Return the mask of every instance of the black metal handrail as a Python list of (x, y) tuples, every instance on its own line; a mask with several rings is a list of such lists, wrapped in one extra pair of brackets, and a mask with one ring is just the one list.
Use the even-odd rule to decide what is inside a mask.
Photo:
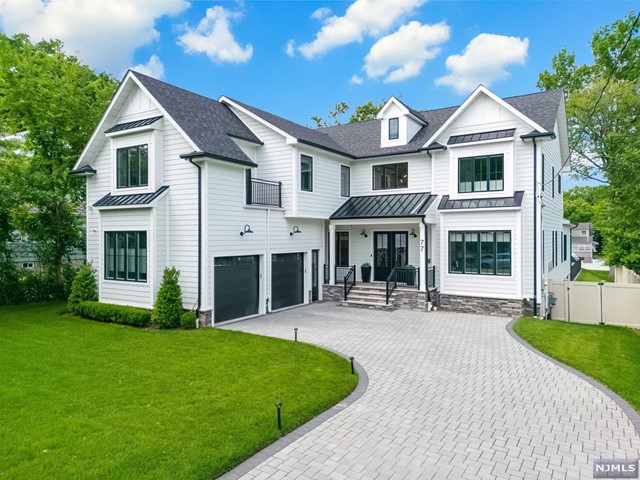
[(391, 295), (397, 286), (397, 272), (395, 266), (390, 273), (386, 280), (386, 304), (389, 305), (389, 299)]
[(427, 284), (427, 288), (435, 287), (435, 279), (436, 269), (435, 265), (433, 266), (428, 268), (427, 271), (427, 276), (426, 280)]
[(420, 268), (410, 267), (396, 267), (396, 286), (405, 287), (415, 287), (420, 288)]
[(282, 182), (277, 182), (250, 177), (250, 170), (247, 173), (246, 200), (247, 205), (261, 205), (282, 207)]
[(344, 279), (349, 272), (352, 268), (355, 268), (355, 265), (351, 265), (341, 266), (336, 265), (334, 269), (335, 277), (335, 281), (337, 282), (343, 279)]
[(352, 288), (356, 285), (356, 266), (354, 265), (350, 267), (350, 268), (347, 274), (344, 278), (344, 299), (346, 302), (348, 294)]

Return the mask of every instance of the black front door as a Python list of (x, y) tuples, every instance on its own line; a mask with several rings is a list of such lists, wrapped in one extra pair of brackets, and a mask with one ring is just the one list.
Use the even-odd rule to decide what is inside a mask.
[(408, 232), (374, 232), (374, 281), (385, 281), (394, 267), (403, 267), (407, 265), (408, 253)]

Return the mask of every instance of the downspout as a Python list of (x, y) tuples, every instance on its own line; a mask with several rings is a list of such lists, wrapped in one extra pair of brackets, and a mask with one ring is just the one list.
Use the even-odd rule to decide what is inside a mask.
[[(425, 216), (424, 215), (420, 217), (422, 222), (425, 227), (425, 264), (424, 266), (426, 274), (425, 277), (425, 281), (428, 285), (425, 285), (427, 294), (427, 299), (428, 303), (431, 303), (431, 299), (429, 287), (428, 282), (428, 275), (429, 253), (428, 247), (429, 245), (429, 230), (428, 225), (425, 220)], [(434, 284), (435, 282), (435, 271), (434, 273)]]
[(533, 303), (533, 316), (537, 318), (538, 312), (537, 299), (538, 295), (537, 284), (537, 148), (536, 139), (532, 137), (533, 147), (533, 225), (533, 282), (534, 286)]
[(198, 169), (198, 285), (197, 302), (196, 315), (199, 316), (201, 305), (202, 281), (202, 208), (201, 209), (202, 202), (202, 171), (201, 166), (195, 163), (192, 157), (187, 157), (188, 161)]

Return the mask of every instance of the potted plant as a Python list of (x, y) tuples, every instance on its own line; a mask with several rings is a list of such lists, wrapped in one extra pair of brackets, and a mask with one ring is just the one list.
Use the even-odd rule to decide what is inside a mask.
[(361, 265), (361, 274), (362, 282), (366, 283), (370, 282), (372, 268), (370, 263), (366, 262)]
[(404, 267), (404, 270), (406, 281), (407, 286), (415, 286), (416, 268), (412, 265), (409, 264)]

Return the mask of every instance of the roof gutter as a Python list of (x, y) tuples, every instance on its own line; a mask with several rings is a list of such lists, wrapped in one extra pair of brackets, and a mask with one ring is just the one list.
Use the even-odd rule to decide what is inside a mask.
[(556, 136), (554, 132), (544, 132), (532, 131), (532, 132), (525, 134), (524, 134), (519, 137), (523, 140), (527, 140), (529, 139), (533, 140), (541, 138), (548, 138), (552, 140), (556, 138)]
[(183, 154), (178, 157), (185, 159), (189, 161), (194, 158), (202, 158), (207, 157), (215, 160), (216, 159), (225, 161), (245, 166), (252, 167), (257, 167), (258, 165), (254, 162), (242, 160), (217, 154), (201, 151), (197, 151), (186, 154)]

